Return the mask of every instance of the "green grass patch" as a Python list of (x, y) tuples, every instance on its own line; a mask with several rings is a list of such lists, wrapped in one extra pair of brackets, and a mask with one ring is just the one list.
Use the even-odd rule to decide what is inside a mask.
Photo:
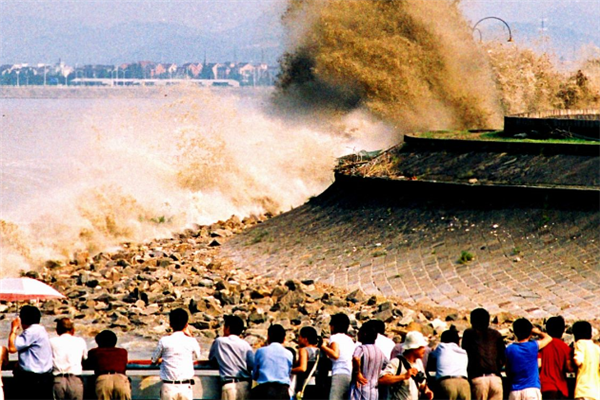
[(458, 261), (459, 264), (466, 264), (470, 262), (474, 259), (474, 254), (471, 253), (467, 251), (462, 251)]
[(421, 138), (434, 139), (446, 139), (469, 140), (491, 141), (510, 142), (544, 143), (586, 144), (593, 145), (598, 145), (598, 142), (576, 138), (552, 139), (541, 139), (502, 137), (503, 130), (488, 131), (490, 130), (474, 131), (465, 130), (457, 131), (445, 131), (434, 131), (418, 133), (411, 133), (411, 135)]

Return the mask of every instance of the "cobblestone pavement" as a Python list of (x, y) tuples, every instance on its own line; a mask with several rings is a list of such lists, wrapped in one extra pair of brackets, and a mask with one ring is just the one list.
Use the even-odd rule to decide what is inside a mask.
[[(232, 258), (238, 266), (265, 275), (282, 278), (314, 279), (349, 289), (361, 288), (366, 293), (397, 297), (408, 303), (454, 308), (462, 310), (482, 306), (494, 314), (505, 312), (536, 318), (559, 314), (568, 319), (600, 319), (600, 210), (582, 211), (536, 208), (521, 208), (507, 205), (503, 208), (471, 209), (410, 200), (364, 200), (330, 189), (325, 194), (298, 208), (269, 220), (226, 243), (221, 254)], [(462, 263), (458, 262), (463, 252), (469, 252), (475, 259)]]

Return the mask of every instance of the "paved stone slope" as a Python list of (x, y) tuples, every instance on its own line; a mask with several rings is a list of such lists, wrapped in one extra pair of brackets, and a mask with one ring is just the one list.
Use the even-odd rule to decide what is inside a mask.
[[(314, 279), (348, 289), (360, 288), (367, 293), (398, 297), (410, 303), (465, 309), (483, 305), (493, 313), (509, 312), (534, 318), (560, 314), (569, 319), (600, 319), (600, 209), (569, 210), (508, 204), (477, 207), (448, 202), (443, 194), (426, 201), (406, 195), (400, 196), (381, 193), (358, 193), (350, 187), (336, 183), (323, 194), (298, 208), (264, 222), (227, 242), (222, 249), (222, 254), (232, 258), (238, 267), (250, 270), (260, 275), (284, 278)], [(459, 262), (462, 252), (469, 252), (475, 258), (471, 261)]]

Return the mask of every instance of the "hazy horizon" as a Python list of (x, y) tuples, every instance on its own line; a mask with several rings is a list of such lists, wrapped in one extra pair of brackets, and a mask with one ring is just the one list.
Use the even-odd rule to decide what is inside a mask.
[[(115, 64), (145, 60), (180, 63), (206, 60), (214, 62), (240, 61), (276, 63), (285, 48), (285, 36), (279, 19), (286, 5), (286, 0), (220, 0), (175, 1), (109, 0), (97, 1), (51, 0), (42, 2), (31, 0), (0, 0), (0, 32), (1, 40), (0, 63), (53, 63), (61, 59), (70, 64)], [(580, 47), (590, 43), (600, 47), (600, 35), (597, 22), (600, 18), (600, 7), (595, 0), (535, 0), (526, 2), (502, 0), (463, 0), (460, 7), (471, 24), (487, 16), (495, 16), (504, 20), (512, 27), (516, 42), (529, 44), (544, 34), (551, 38), (551, 49), (566, 58), (574, 57)], [(498, 22), (490, 21), (477, 26), (487, 41), (489, 32), (499, 28)]]

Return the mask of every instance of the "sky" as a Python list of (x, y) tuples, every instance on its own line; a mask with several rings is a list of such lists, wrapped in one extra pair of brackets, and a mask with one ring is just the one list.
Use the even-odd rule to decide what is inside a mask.
[(33, 22), (38, 18), (57, 21), (79, 21), (95, 27), (109, 27), (116, 24), (135, 21), (142, 22), (170, 22), (197, 28), (205, 25), (210, 29), (226, 29), (234, 27), (240, 23), (258, 18), (262, 14), (270, 14), (279, 15), (285, 4), (284, 0), (126, 0), (0, 0), (0, 6), (3, 14), (27, 18)]
[[(139, 61), (131, 58), (161, 58), (154, 61), (167, 62), (200, 61), (205, 53), (216, 62), (228, 61), (236, 57), (256, 61), (265, 56), (271, 63), (275, 62), (283, 50), (283, 36), (279, 21), (287, 0), (0, 0), (0, 63), (30, 62), (34, 63), (54, 61), (60, 57), (68, 63), (113, 63)], [(503, 19), (513, 28), (518, 38), (521, 29), (521, 38), (531, 40), (533, 32), (544, 23), (546, 30), (574, 43), (568, 45), (574, 49), (586, 41), (595, 40), (600, 36), (600, 0), (462, 0), (460, 4), (467, 19), (474, 23), (484, 17), (493, 16)], [(477, 26), (484, 34), (495, 27), (492, 19)], [(159, 31), (154, 24), (164, 24), (162, 33), (153, 38), (153, 32)], [(569, 36), (575, 31), (577, 37)]]

